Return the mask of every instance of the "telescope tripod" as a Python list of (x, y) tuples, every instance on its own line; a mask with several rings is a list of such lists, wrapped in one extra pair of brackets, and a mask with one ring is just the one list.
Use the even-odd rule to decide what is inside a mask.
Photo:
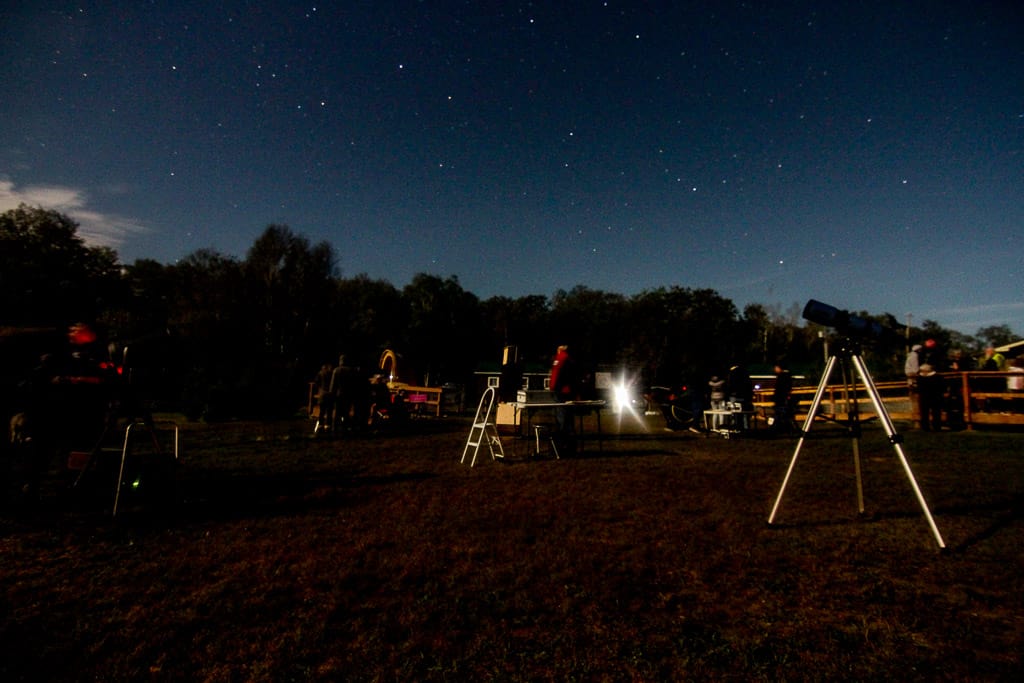
[(847, 372), (855, 370), (865, 388), (875, 410), (896, 453), (940, 549), (944, 549), (945, 545), (911, 469), (902, 448), (902, 437), (897, 434), (887, 410), (882, 402), (876, 387), (861, 356), (859, 343), (847, 338), (840, 343), (838, 350), (830, 355), (802, 429), (800, 437), (768, 520), (769, 525), (773, 523), (787, 485), (794, 469), (805, 439), (817, 414), (830, 378), (837, 365), (841, 366), (845, 385), (850, 392), (852, 403), (848, 413), (848, 429), (852, 442), (859, 514), (864, 514), (863, 489), (861, 474), (859, 446), (861, 423), (854, 376)]

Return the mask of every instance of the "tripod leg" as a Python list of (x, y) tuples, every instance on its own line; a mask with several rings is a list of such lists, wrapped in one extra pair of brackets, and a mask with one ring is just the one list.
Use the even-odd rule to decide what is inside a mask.
[(861, 432), (860, 412), (855, 380), (853, 376), (848, 376), (844, 362), (843, 371), (845, 399), (847, 403), (848, 419), (848, 429), (851, 435), (855, 474), (858, 514), (863, 515), (865, 511), (863, 489), (863, 485), (859, 444)]
[(798, 458), (799, 454), (821, 402), (831, 374), (836, 362), (836, 356), (831, 356), (828, 361), (801, 431), (801, 435), (796, 447), (769, 517), (767, 523), (772, 524), (782, 499), (785, 490)]
[(853, 442), (854, 467), (855, 471), (857, 499), (858, 513), (863, 515), (865, 512), (862, 477), (859, 447), (859, 440), (855, 438)]
[(911, 470), (909, 464), (900, 444), (901, 440), (896, 431), (889, 415), (870, 376), (863, 360), (857, 355), (853, 355), (852, 360), (867, 390), (877, 414), (883, 425), (915, 494), (918, 502), (926, 518), (935, 539), (940, 549), (946, 547), (944, 542), (921, 491)]

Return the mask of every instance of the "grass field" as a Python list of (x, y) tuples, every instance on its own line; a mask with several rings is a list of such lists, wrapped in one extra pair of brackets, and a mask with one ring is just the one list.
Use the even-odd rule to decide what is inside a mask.
[[(459, 463), (470, 421), (448, 418), (415, 423), (408, 433), (313, 441), (308, 422), (184, 426), (176, 507), (157, 511), (131, 504), (113, 521), (99, 503), (89, 507), (49, 498), (37, 510), (6, 510), (0, 520), (0, 676), (1, 680), (412, 681), (921, 680), (1020, 680), (1024, 670), (1024, 434), (1002, 432), (906, 433), (905, 451), (949, 550), (940, 552), (892, 447), (878, 427), (867, 426), (860, 446), (867, 514), (857, 515), (851, 440), (834, 428), (816, 426), (806, 441), (774, 525), (765, 523), (797, 441), (786, 438), (731, 439), (628, 428), (576, 459), (493, 462), (483, 453), (474, 469)], [(507, 450), (523, 454), (529, 445), (505, 438)]]

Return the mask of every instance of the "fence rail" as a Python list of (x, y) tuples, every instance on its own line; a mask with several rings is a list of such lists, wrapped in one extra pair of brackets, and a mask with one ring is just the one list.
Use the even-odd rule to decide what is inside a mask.
[[(987, 371), (941, 373), (948, 385), (943, 417), (946, 424), (962, 422), (968, 430), (978, 425), (1024, 425), (1024, 391), (1011, 391), (1007, 389), (1008, 379), (1018, 373)], [(875, 382), (885, 408), (893, 420), (918, 422), (919, 418), (919, 407), (916, 394), (912, 393), (906, 381)], [(822, 401), (821, 412), (835, 418), (846, 419), (852, 407), (848, 387), (840, 383), (827, 385)], [(797, 406), (797, 419), (803, 422), (818, 386), (796, 388), (793, 392)], [(874, 414), (874, 409), (860, 382), (855, 385), (859, 411), (863, 415)], [(772, 406), (770, 390), (755, 392), (755, 406), (768, 415)]]

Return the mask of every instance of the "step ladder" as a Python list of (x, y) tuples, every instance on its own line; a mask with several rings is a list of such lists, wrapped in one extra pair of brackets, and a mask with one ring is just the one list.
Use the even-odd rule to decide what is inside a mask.
[(472, 446), (473, 455), (470, 465), (474, 466), (481, 445), (486, 443), (489, 449), (492, 460), (505, 457), (502, 444), (493, 418), (496, 396), (495, 387), (488, 387), (481, 398), (460, 462), (463, 463)]

